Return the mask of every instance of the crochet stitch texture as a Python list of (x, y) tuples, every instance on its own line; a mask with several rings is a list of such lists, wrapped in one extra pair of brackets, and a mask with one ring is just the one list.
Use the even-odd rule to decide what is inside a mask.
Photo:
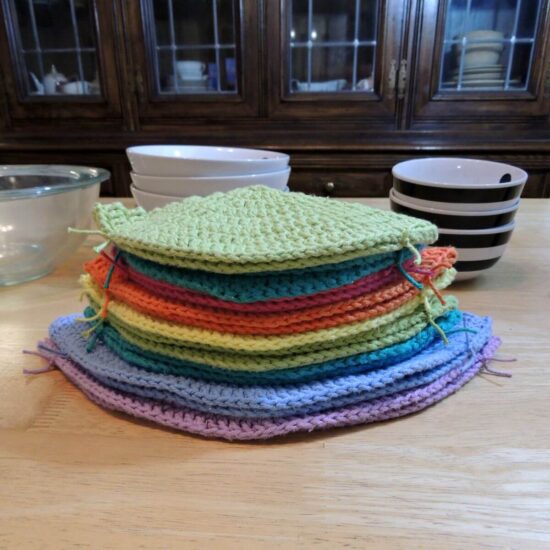
[[(115, 272), (111, 278), (109, 286), (109, 294), (115, 299), (144, 314), (171, 322), (214, 331), (236, 334), (265, 335), (279, 335), (313, 331), (361, 321), (381, 315), (402, 305), (421, 292), (406, 280), (387, 285), (374, 292), (334, 304), (316, 306), (291, 312), (282, 312), (259, 314), (226, 311), (194, 306), (160, 297), (136, 284)], [(93, 261), (84, 266), (93, 279), (93, 283), (88, 282), (95, 290), (96, 295), (100, 293), (98, 286), (103, 284), (106, 279), (108, 270), (111, 265), (104, 257)], [(440, 275), (444, 269), (439, 269), (434, 275)]]
[[(331, 265), (332, 269), (319, 270), (314, 268), (276, 272), (262, 272), (258, 274), (247, 273), (238, 275), (232, 274), (222, 274), (160, 265), (127, 253), (122, 253), (123, 261), (129, 269), (129, 276), (136, 278), (136, 273), (186, 289), (201, 292), (220, 299), (243, 303), (310, 295), (346, 285), (396, 264), (398, 260), (396, 253), (378, 254), (370, 257), (360, 258), (361, 264), (354, 260)], [(407, 250), (405, 256), (406, 261), (412, 254)], [(409, 260), (408, 267), (413, 264)]]
[[(374, 273), (357, 279), (351, 284), (343, 284), (338, 280), (327, 281), (328, 290), (322, 290), (316, 283), (312, 285), (308, 280), (309, 270), (302, 270), (301, 275), (288, 286), (283, 277), (279, 278), (276, 274), (267, 273), (262, 276), (243, 276), (210, 274), (205, 272), (163, 267), (164, 270), (174, 273), (173, 281), (155, 279), (135, 270), (131, 266), (125, 265), (119, 260), (113, 272), (109, 288), (114, 291), (114, 286), (122, 286), (131, 287), (137, 291), (158, 295), (171, 300), (185, 303), (199, 311), (209, 308), (223, 314), (220, 310), (229, 309), (239, 312), (250, 312), (265, 313), (298, 309), (331, 304), (339, 301), (362, 296), (381, 287), (395, 282), (406, 283), (396, 266), (392, 269), (382, 268)], [(450, 247), (431, 247), (421, 250), (421, 269), (438, 275), (443, 268), (451, 268), (457, 259), (456, 249)], [(196, 303), (191, 297), (187, 287), (182, 288), (183, 280), (178, 278), (181, 273), (192, 273), (201, 278), (200, 291), (194, 293), (205, 298), (211, 282), (215, 288), (222, 285), (217, 297), (208, 302)], [(105, 255), (100, 255), (96, 258), (84, 264), (84, 268), (99, 284), (103, 285), (114, 261)], [(244, 294), (258, 298), (263, 297), (260, 301), (242, 302)], [(403, 263), (403, 269), (412, 269), (416, 265), (410, 260)], [(350, 292), (350, 287), (355, 287), (358, 283), (362, 283), (359, 292)], [(235, 307), (228, 307), (229, 296), (233, 297)], [(285, 295), (285, 298), (265, 298), (274, 295)], [(422, 276), (413, 272), (412, 276), (420, 281)], [(273, 307), (284, 302), (288, 305), (284, 308)], [(164, 285), (165, 292), (159, 292), (158, 285)], [(219, 298), (220, 294), (224, 294), (228, 298)], [(155, 265), (145, 261), (145, 265)], [(298, 290), (301, 294), (295, 295)]]
[[(125, 340), (145, 350), (151, 351), (174, 358), (221, 368), (256, 371), (291, 368), (327, 361), (367, 352), (402, 342), (416, 335), (429, 324), (423, 304), (411, 313), (400, 318), (392, 323), (383, 324), (367, 333), (340, 340), (338, 345), (334, 344), (322, 349), (310, 351), (287, 350), (278, 354), (255, 352), (244, 353), (228, 350), (223, 351), (173, 343), (171, 339), (153, 336), (143, 331), (141, 326), (133, 327), (127, 325), (114, 316), (108, 317), (108, 321)], [(434, 299), (430, 306), (435, 318), (457, 307), (457, 300), (449, 295), (444, 306)], [(86, 316), (93, 316), (97, 311), (89, 307), (85, 312)]]
[(126, 363), (104, 346), (99, 346), (93, 354), (86, 352), (86, 343), (74, 321), (66, 318), (57, 319), (50, 327), (50, 336), (57, 346), (83, 369), (105, 385), (139, 397), (143, 397), (204, 412), (237, 417), (268, 418), (298, 414), (309, 414), (373, 399), (429, 383), (456, 368), (469, 368), (475, 355), (487, 342), (491, 335), (491, 323), (489, 318), (480, 318), (467, 314), (464, 319), (464, 328), (475, 329), (474, 335), (462, 332), (453, 333), (447, 346), (437, 340), (415, 357), (382, 369), (372, 370), (362, 374), (343, 376), (312, 383), (281, 387), (261, 386), (242, 388), (231, 385), (204, 382), (181, 376), (151, 374)]
[[(182, 287), (154, 279), (129, 268), (122, 268), (117, 264), (116, 274), (122, 272), (138, 285), (149, 290), (157, 295), (168, 299), (202, 307), (243, 312), (252, 312), (261, 313), (291, 311), (316, 306), (331, 304), (342, 300), (356, 298), (373, 291), (387, 284), (403, 280), (403, 275), (395, 265), (359, 279), (352, 283), (336, 288), (309, 295), (302, 295), (291, 298), (282, 298), (245, 303), (219, 299), (200, 292), (190, 291)], [(450, 268), (456, 260), (456, 250), (452, 248), (429, 247), (422, 250), (422, 266), (429, 270), (436, 270), (440, 267)], [(413, 261), (404, 262), (404, 269), (408, 270), (414, 266)]]
[(437, 239), (437, 227), (425, 221), (356, 204), (255, 186), (203, 197), (191, 197), (148, 213), (139, 208), (128, 209), (120, 204), (97, 205), (93, 213), (99, 228), (111, 246), (103, 245), (97, 258), (87, 263), (80, 281), (88, 303), (83, 316), (60, 317), (50, 325), (48, 340), (39, 344), (37, 352), (63, 371), (87, 396), (101, 406), (202, 436), (236, 440), (264, 439), (301, 431), (308, 431), (373, 422), (417, 412), (446, 397), (468, 382), (495, 351), (500, 341), (492, 335), (492, 320), (459, 311), (456, 297), (440, 295), (455, 277), (456, 250), (426, 246)]
[[(203, 307), (242, 312), (285, 312), (310, 307), (314, 305), (330, 304), (346, 298), (352, 298), (360, 296), (393, 281), (402, 280), (403, 276), (394, 264), (387, 268), (361, 278), (352, 283), (335, 288), (311, 294), (299, 295), (291, 298), (285, 297), (249, 302), (240, 302), (221, 299), (202, 292), (195, 291), (161, 280), (155, 279), (128, 266), (121, 266), (117, 271), (124, 271), (130, 280), (158, 295), (171, 300), (179, 301)], [(406, 267), (411, 267), (405, 263)]]
[(429, 244), (437, 240), (437, 228), (429, 222), (360, 205), (297, 193), (286, 193), (260, 186), (250, 186), (225, 193), (218, 193), (205, 197), (191, 197), (147, 213), (141, 209), (127, 209), (121, 204), (96, 205), (94, 215), (96, 222), (107, 238), (123, 250), (161, 264), (221, 273), (245, 273), (293, 269), (335, 263), (364, 256), (399, 250), (407, 244)]
[[(113, 327), (106, 325), (100, 338), (110, 350), (126, 362), (149, 372), (191, 377), (195, 379), (241, 386), (260, 385), (281, 385), (305, 383), (332, 377), (357, 374), (403, 361), (419, 353), (440, 336), (432, 326), (428, 326), (414, 336), (402, 342), (369, 352), (299, 367), (264, 371), (250, 371), (242, 369), (226, 369), (174, 358), (143, 349), (125, 340)], [(450, 330), (462, 323), (462, 313), (458, 310), (452, 310), (438, 319), (440, 327), (445, 331)], [(67, 322), (71, 322), (77, 315), (66, 317)]]
[[(184, 346), (188, 348), (217, 350), (222, 352), (258, 355), (278, 355), (291, 352), (314, 351), (331, 348), (340, 344), (370, 339), (380, 329), (395, 322), (422, 307), (423, 296), (416, 295), (398, 307), (392, 307), (375, 317), (334, 327), (291, 334), (260, 336), (225, 333), (174, 323), (139, 313), (122, 302), (111, 300), (108, 304), (107, 320), (113, 319), (129, 331), (159, 343)], [(99, 306), (105, 299), (102, 290), (90, 280), (89, 276), (84, 276), (81, 282), (91, 303)], [(446, 270), (435, 283), (437, 287), (444, 288), (451, 283), (454, 276), (454, 270)], [(435, 298), (431, 295), (429, 299), (433, 303)]]
[[(491, 358), (501, 341), (493, 336), (486, 346), (476, 357), (475, 363), (468, 368), (457, 368), (429, 384), (393, 395), (354, 405), (315, 414), (275, 419), (238, 419), (198, 412), (190, 409), (173, 407), (148, 399), (134, 397), (119, 390), (113, 390), (103, 385), (89, 375), (71, 360), (52, 352), (42, 351), (43, 355), (58, 368), (93, 401), (107, 409), (124, 412), (138, 418), (146, 419), (165, 426), (210, 438), (220, 438), (228, 440), (244, 440), (267, 439), (292, 433), (325, 429), (362, 424), (394, 418), (417, 412), (449, 396), (473, 378), (485, 361)], [(46, 341), (48, 347), (55, 348), (54, 341)]]

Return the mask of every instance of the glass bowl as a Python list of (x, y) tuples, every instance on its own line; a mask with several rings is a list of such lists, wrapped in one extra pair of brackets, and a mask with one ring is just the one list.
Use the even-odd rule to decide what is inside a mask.
[(85, 235), (68, 232), (68, 228), (85, 229), (90, 228), (92, 208), (99, 195), (100, 183), (110, 178), (110, 173), (103, 169), (78, 166), (52, 165), (0, 165), (0, 286), (12, 285), (44, 276), (69, 257), (84, 240)]

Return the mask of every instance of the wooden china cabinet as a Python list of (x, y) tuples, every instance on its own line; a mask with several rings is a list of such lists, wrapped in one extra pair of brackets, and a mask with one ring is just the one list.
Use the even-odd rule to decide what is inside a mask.
[(519, 165), (530, 173), (526, 196), (550, 196), (550, 0), (0, 0), (2, 23), (0, 30), (0, 158), (3, 163), (67, 163), (103, 166), (114, 174), (102, 190), (105, 195), (128, 195), (129, 170), (124, 151), (128, 145), (144, 143), (188, 143), (240, 145), (278, 149), (290, 153), (293, 170), (290, 183), (292, 189), (337, 196), (382, 196), (391, 184), (391, 166), (401, 160), (422, 156), (447, 155), (489, 158)]

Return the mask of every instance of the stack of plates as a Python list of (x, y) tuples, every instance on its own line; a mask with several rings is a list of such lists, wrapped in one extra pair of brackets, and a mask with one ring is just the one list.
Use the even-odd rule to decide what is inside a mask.
[[(464, 87), (476, 88), (487, 87), (502, 87), (505, 83), (505, 67), (500, 64), (493, 64), (484, 66), (464, 67), (463, 70), (461, 82)], [(443, 84), (447, 86), (456, 86), (459, 80), (459, 67), (452, 72), (452, 78)], [(517, 85), (520, 83), (519, 79), (510, 79), (508, 84)]]
[(458, 250), (457, 280), (471, 279), (493, 266), (503, 254), (515, 226), (514, 217), (519, 206), (521, 193), (528, 175), (519, 168), (501, 163), (471, 159), (449, 158), (426, 158), (403, 162), (393, 167), (393, 188), (390, 192), (391, 209), (397, 212), (428, 220), (437, 225), (439, 229), (438, 245), (453, 246)]
[(202, 196), (217, 192), (225, 192), (236, 188), (259, 184), (279, 190), (286, 190), (290, 172), (288, 155), (277, 152), (249, 149), (222, 147), (166, 145), (134, 146), (126, 151), (133, 169), (131, 176), (133, 184), (131, 191), (138, 204), (147, 210), (151, 210), (192, 195)]

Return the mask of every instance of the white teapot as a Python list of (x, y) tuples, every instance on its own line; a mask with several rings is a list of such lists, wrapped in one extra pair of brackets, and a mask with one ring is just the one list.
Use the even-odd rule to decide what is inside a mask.
[(45, 94), (52, 95), (57, 93), (60, 86), (68, 81), (64, 74), (58, 72), (54, 64), (51, 67), (50, 73), (46, 74), (43, 79), (44, 91)]

